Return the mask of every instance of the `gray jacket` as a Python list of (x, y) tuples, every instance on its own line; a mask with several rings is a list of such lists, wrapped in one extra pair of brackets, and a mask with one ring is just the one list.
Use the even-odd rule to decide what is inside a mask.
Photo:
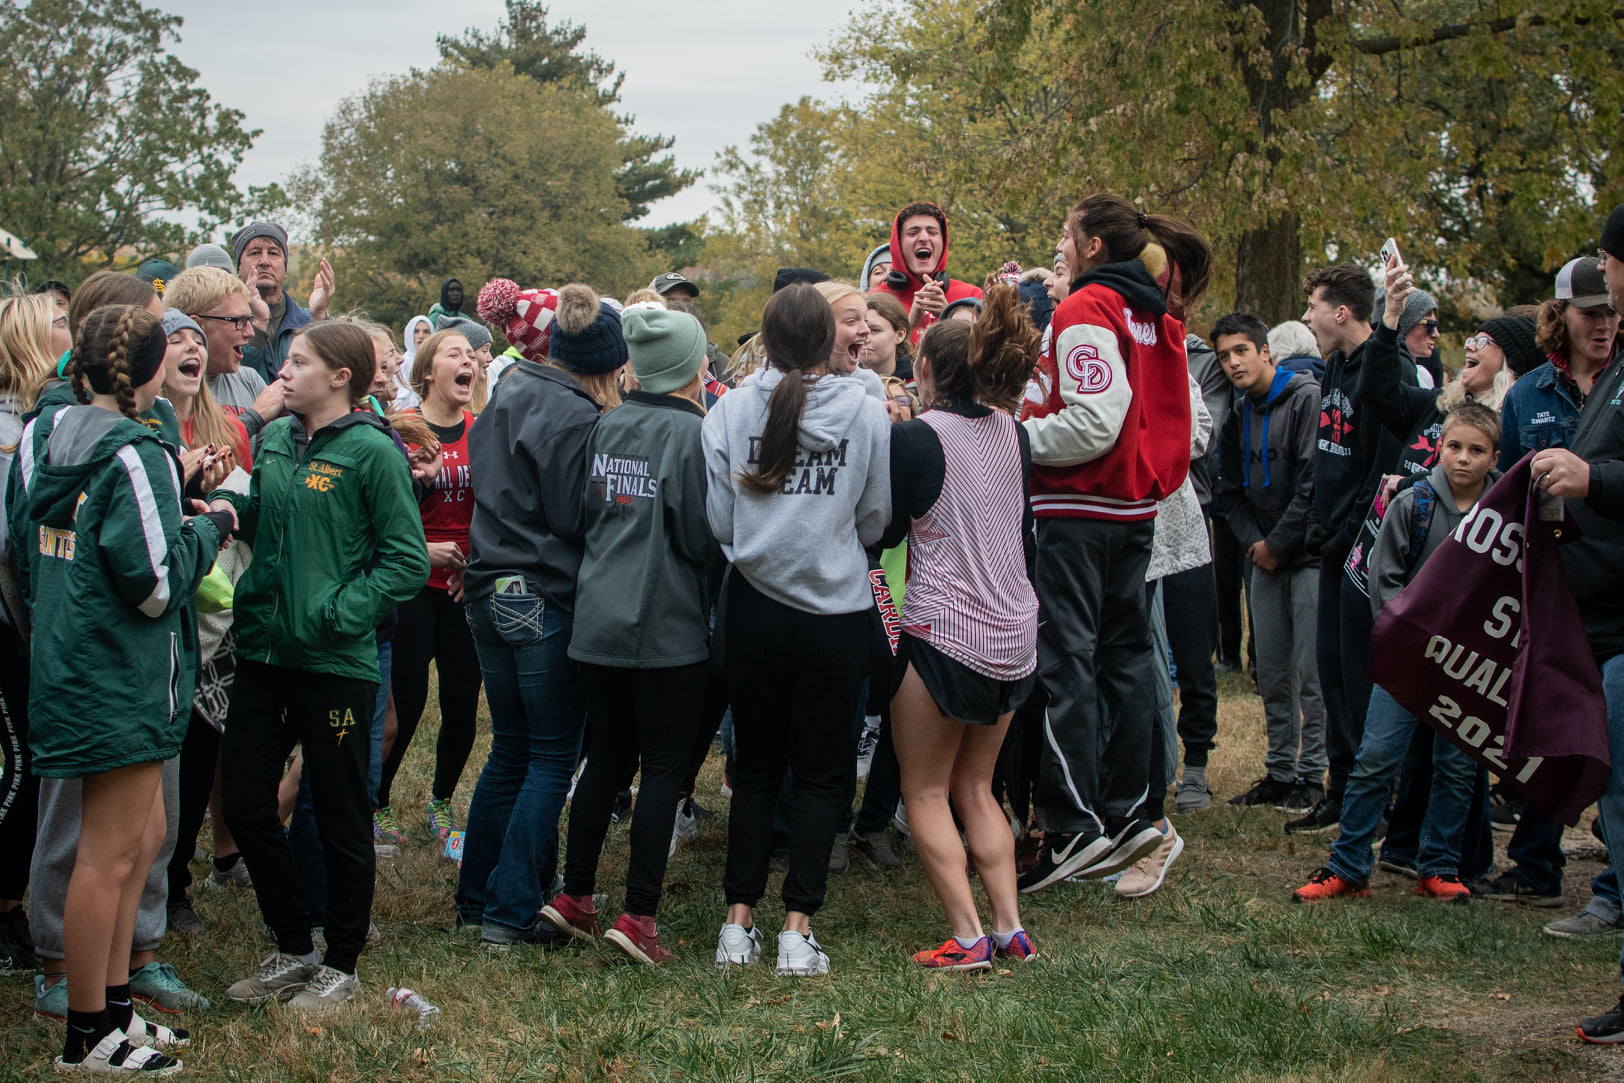
[[(1439, 464), (1432, 468), (1426, 478), (1435, 494), (1431, 519), (1419, 554), (1409, 554), (1415, 511), (1415, 489), (1411, 487), (1399, 492), (1389, 505), (1369, 559), (1370, 601), (1373, 617), (1408, 584), (1422, 565), (1463, 519), (1466, 513), (1459, 510), (1443, 466)], [(1491, 469), (1485, 485), (1485, 492), (1499, 476), (1499, 472)]]
[(874, 606), (864, 548), (879, 540), (891, 516), (889, 424), (883, 404), (871, 395), (865, 378), (828, 375), (808, 379), (796, 464), (778, 491), (763, 495), (741, 488), (738, 474), (756, 471), (757, 448), (766, 423), (768, 398), (786, 374), (769, 363), (719, 399), (702, 425), (707, 474), (707, 509), (710, 526), (726, 557), (752, 586), (780, 603), (807, 613), (827, 615), (866, 611)]
[(585, 549), (577, 584), (577, 603), (569, 655), (578, 662), (626, 668), (657, 668), (692, 665), (708, 658), (706, 564), (715, 547), (706, 519), (704, 458), (700, 439), (704, 414), (695, 402), (674, 396), (631, 391), (622, 406), (602, 417), (590, 436), (584, 497)]
[(1261, 403), (1244, 395), (1231, 411), (1221, 434), (1221, 472), (1216, 504), (1243, 551), (1263, 539), (1285, 569), (1294, 570), (1314, 566), (1318, 558), (1309, 554), (1305, 545), (1306, 519), (1312, 502), (1316, 438), (1319, 422), (1319, 388), (1309, 376), (1278, 369), (1276, 379)]

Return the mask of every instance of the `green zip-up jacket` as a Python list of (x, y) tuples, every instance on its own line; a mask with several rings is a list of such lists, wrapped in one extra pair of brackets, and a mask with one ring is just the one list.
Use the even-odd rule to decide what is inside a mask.
[[(159, 397), (141, 417), (141, 423), (177, 449), (183, 446), (182, 428), (172, 406), (166, 399)], [(42, 413), (61, 407), (80, 405), (71, 384), (64, 380), (47, 383), (46, 389), (39, 395), (32, 411), (24, 419), (30, 420)]]
[(33, 618), (29, 720), (33, 771), (42, 777), (77, 778), (133, 764), (166, 760), (179, 753), (191, 712), (198, 649), (192, 595), (212, 566), (223, 535), (209, 518), (182, 519), (180, 468), (173, 451), (145, 426), (102, 408), (83, 405), (48, 411), (27, 426), (19, 443), (17, 485), (8, 495), (8, 515), (20, 565), (26, 571)]
[(234, 589), (236, 656), (252, 661), (379, 683), (375, 630), (394, 606), (416, 595), (428, 580), (429, 560), (408, 467), (380, 419), (369, 410), (350, 412), (309, 436), (297, 414), (267, 425), (247, 496), (218, 489), (210, 497), (230, 500), (239, 518), (238, 536), (252, 546), (255, 558)]
[(577, 587), (569, 657), (585, 663), (626, 668), (663, 668), (701, 663), (709, 657), (707, 561), (716, 549), (706, 515), (706, 477), (701, 435), (704, 413), (694, 402), (675, 396), (631, 391), (621, 407), (604, 415), (592, 430), (587, 449), (588, 466), (584, 499), (585, 543)]

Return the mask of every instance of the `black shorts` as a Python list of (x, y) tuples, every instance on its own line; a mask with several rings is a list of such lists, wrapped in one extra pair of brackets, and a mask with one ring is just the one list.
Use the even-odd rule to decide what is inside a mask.
[(978, 673), (908, 633), (902, 632), (898, 648), (893, 683), (898, 689), (910, 665), (918, 674), (943, 717), (968, 724), (995, 725), (1001, 716), (1019, 708), (1033, 691), (1037, 678), (1036, 671), (1013, 681), (1004, 681)]

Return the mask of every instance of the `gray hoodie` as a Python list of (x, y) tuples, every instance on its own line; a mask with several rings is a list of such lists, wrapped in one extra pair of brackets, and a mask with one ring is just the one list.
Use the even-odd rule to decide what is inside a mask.
[[(1432, 467), (1427, 479), (1434, 493), (1433, 510), (1419, 555), (1409, 553), (1415, 513), (1415, 488), (1407, 488), (1397, 494), (1389, 505), (1369, 559), (1369, 598), (1373, 617), (1408, 585), (1425, 561), (1459, 525), (1467, 513), (1458, 508), (1445, 468), (1441, 463)], [(1491, 469), (1487, 477), (1484, 492), (1498, 480), (1499, 471)]]
[(780, 603), (808, 613), (827, 615), (860, 612), (874, 605), (864, 548), (878, 541), (890, 518), (889, 422), (883, 405), (867, 392), (864, 381), (836, 376), (810, 377), (800, 429), (798, 462), (779, 491), (762, 496), (739, 487), (737, 474), (755, 471), (755, 447), (765, 427), (769, 395), (785, 375), (769, 363), (716, 402), (703, 424), (702, 438), (708, 484), (706, 501), (709, 524), (726, 557), (754, 587)]

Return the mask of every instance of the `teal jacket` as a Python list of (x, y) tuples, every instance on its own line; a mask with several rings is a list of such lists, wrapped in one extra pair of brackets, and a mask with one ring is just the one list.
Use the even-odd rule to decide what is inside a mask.
[(26, 427), (19, 446), (17, 484), (8, 494), (8, 514), (20, 568), (26, 571), (33, 619), (29, 720), (34, 772), (43, 777), (76, 778), (134, 764), (166, 760), (178, 754), (190, 718), (198, 650), (192, 596), (212, 565), (223, 536), (209, 518), (182, 518), (180, 471), (174, 452), (143, 425), (98, 407), (76, 406), (46, 412)]
[(266, 427), (247, 496), (219, 489), (210, 496), (231, 501), (239, 518), (238, 536), (252, 546), (254, 559), (235, 587), (235, 636), (237, 657), (267, 664), (380, 683), (375, 631), (393, 607), (415, 595), (427, 582), (429, 561), (409, 468), (381, 420), (370, 411), (353, 411), (310, 435), (297, 415), (275, 421)]

